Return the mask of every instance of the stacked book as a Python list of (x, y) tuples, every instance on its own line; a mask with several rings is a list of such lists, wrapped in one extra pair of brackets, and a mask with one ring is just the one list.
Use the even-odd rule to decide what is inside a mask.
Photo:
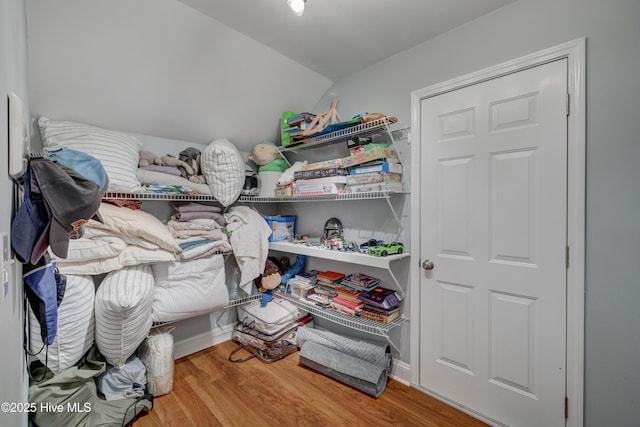
[(304, 298), (314, 289), (317, 282), (317, 274), (320, 272), (317, 270), (313, 270), (309, 272), (302, 272), (296, 275), (287, 281), (287, 286), (289, 287), (291, 295), (297, 298)]
[(359, 316), (362, 308), (365, 304), (358, 300), (351, 300), (343, 298), (338, 296), (333, 297), (329, 307), (341, 313), (351, 316)]
[(379, 279), (369, 275), (362, 273), (355, 273), (345, 276), (340, 282), (340, 286), (343, 288), (350, 289), (356, 291), (370, 291), (376, 288), (380, 281)]
[(317, 115), (310, 113), (299, 113), (291, 117), (288, 117), (285, 122), (288, 127), (286, 127), (282, 130), (290, 136), (291, 143), (294, 144), (302, 140), (303, 138), (303, 132), (310, 124)]
[(341, 279), (346, 276), (342, 273), (331, 271), (325, 271), (317, 274), (317, 281), (316, 286), (314, 290), (316, 294), (322, 294), (327, 296), (331, 298), (337, 296), (336, 287)]
[(361, 291), (356, 290), (343, 286), (342, 281), (336, 286), (335, 290), (337, 294), (332, 300), (330, 307), (342, 313), (352, 316), (359, 316), (360, 311), (364, 304), (358, 297)]
[(310, 170), (303, 170), (294, 172), (293, 193), (294, 196), (302, 196), (331, 194), (340, 194), (346, 192), (347, 180), (349, 173), (348, 169), (336, 167), (323, 168)]
[(380, 287), (377, 287), (372, 290), (367, 292), (362, 292), (357, 298), (364, 304), (359, 313), (361, 318), (386, 324), (400, 317), (400, 304), (402, 301), (402, 296), (396, 292), (392, 290)]

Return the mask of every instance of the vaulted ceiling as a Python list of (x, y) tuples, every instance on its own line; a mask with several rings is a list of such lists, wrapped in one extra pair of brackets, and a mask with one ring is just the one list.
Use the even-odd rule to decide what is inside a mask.
[[(82, 122), (111, 129), (205, 144), (216, 138), (225, 137), (247, 152), (260, 141), (275, 141), (279, 134), (279, 121), (283, 111), (315, 111), (324, 109), (323, 98), (343, 78), (513, 2), (506, 0), (307, 0), (305, 13), (299, 18), (290, 12), (284, 0), (48, 0), (26, 0), (27, 10), (30, 96), (32, 115)], [(361, 102), (353, 114), (363, 111), (367, 102)]]
[(430, 39), (514, 1), (509, 0), (307, 0), (305, 12), (300, 18), (289, 11), (285, 0), (178, 0), (183, 3), (264, 44), (331, 80), (335, 80)]

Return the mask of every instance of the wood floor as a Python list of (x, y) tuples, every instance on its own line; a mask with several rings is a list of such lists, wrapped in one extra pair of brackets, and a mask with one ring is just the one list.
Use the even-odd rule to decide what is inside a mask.
[(255, 358), (245, 363), (233, 363), (228, 361), (228, 355), (235, 346), (234, 342), (228, 341), (221, 344), (175, 361), (173, 391), (169, 394), (155, 398), (153, 409), (134, 422), (133, 427), (161, 426), (165, 427), (174, 426), (184, 427), (197, 426), (275, 426), (279, 427), (304, 426), (484, 426), (485, 424), (395, 380), (390, 380), (381, 396), (377, 399), (300, 365), (297, 352), (277, 362), (266, 364)]

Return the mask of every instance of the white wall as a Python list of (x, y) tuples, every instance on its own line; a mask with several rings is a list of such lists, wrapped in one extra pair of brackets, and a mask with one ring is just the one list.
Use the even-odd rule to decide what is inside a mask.
[(410, 124), (410, 95), (412, 91), (581, 37), (587, 37), (587, 140), (586, 319), (585, 426), (592, 427), (608, 425), (637, 426), (640, 418), (640, 372), (637, 368), (640, 351), (640, 309), (640, 261), (640, 119), (640, 1), (636, 0), (521, 0), (493, 13), (336, 82), (319, 103), (317, 109), (324, 107), (335, 94), (340, 95), (339, 111), (344, 118), (363, 111), (380, 112), (396, 115), (406, 124)]
[(274, 139), (278, 133), (280, 116), (283, 111), (305, 111), (313, 106), (330, 85), (331, 81), (176, 0), (46, 0), (27, 0), (30, 68), (31, 104), (33, 114), (78, 121), (117, 130), (205, 144), (219, 137), (227, 137), (242, 150), (250, 151), (256, 143)]
[[(0, 2), (0, 135), (2, 149), (0, 151), (0, 192), (3, 196), (3, 203), (0, 203), (0, 232), (9, 234), (10, 230), (10, 223), (14, 206), (11, 202), (14, 191), (13, 184), (8, 174), (8, 162), (7, 137), (8, 133), (6, 92), (13, 92), (23, 100), (25, 115), (29, 111), (27, 83), (27, 60), (25, 14), (24, 0), (6, 0)], [(0, 373), (0, 402), (27, 402), (27, 387), (28, 381), (22, 347), (23, 292), (19, 266), (15, 263), (8, 269), (8, 293), (4, 297), (0, 280), (0, 359), (2, 366)], [(13, 413), (1, 411), (0, 416), (0, 426), (27, 426), (27, 413)]]

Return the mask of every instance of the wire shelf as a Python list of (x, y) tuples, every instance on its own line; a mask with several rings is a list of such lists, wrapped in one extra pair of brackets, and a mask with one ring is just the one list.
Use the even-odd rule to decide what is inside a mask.
[(304, 301), (282, 292), (275, 292), (280, 296), (313, 315), (333, 322), (340, 325), (371, 334), (383, 337), (388, 337), (391, 330), (396, 327), (400, 326), (405, 320), (401, 317), (396, 319), (386, 324), (344, 314), (330, 308), (323, 308), (309, 302)]
[(137, 193), (115, 192), (108, 192), (102, 197), (109, 199), (138, 200), (151, 200), (174, 201), (217, 201), (217, 199), (211, 195), (198, 194), (190, 195), (192, 194), (170, 193)]
[(333, 194), (306, 196), (278, 197), (263, 197), (241, 196), (237, 202), (248, 203), (272, 203), (295, 202), (315, 202), (359, 200), (378, 199), (386, 199), (395, 194), (409, 194), (406, 192), (382, 191), (371, 191), (373, 192), (353, 193)]
[[(215, 311), (220, 311), (235, 307), (246, 304), (250, 302), (261, 298), (261, 294), (254, 294), (256, 295), (251, 295), (240, 298), (229, 300), (228, 304)], [(180, 320), (159, 322), (153, 322), (151, 328), (156, 328), (168, 325), (170, 325), (183, 320), (187, 320), (189, 318), (181, 319)]]
[(345, 141), (351, 137), (356, 135), (360, 136), (378, 132), (383, 129), (389, 129), (389, 126), (395, 123), (390, 117), (383, 117), (382, 118), (343, 129), (339, 130), (315, 137), (308, 138), (289, 146), (282, 147), (278, 147), (278, 152), (296, 152), (340, 142)]

